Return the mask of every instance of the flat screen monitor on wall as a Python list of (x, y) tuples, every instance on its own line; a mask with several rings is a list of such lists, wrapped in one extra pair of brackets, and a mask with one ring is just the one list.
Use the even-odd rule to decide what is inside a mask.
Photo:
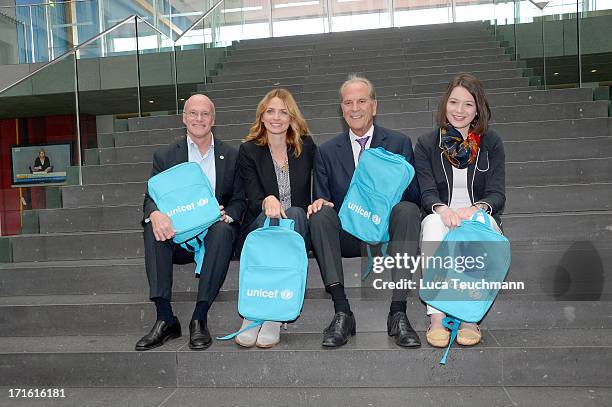
[(32, 145), (19, 145), (11, 147), (11, 160), (12, 186), (17, 187), (44, 185), (50, 185), (64, 184), (66, 181), (68, 168), (71, 164), (72, 151), (70, 142), (65, 143), (40, 144)]

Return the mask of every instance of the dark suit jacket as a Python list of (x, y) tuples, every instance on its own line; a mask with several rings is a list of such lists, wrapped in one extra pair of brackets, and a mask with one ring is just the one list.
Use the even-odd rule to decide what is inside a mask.
[[(239, 170), (245, 189), (248, 206), (243, 225), (247, 226), (261, 213), (263, 199), (269, 195), (273, 195), (278, 198), (279, 192), (277, 180), (273, 162), (268, 146), (257, 146), (253, 140), (240, 145), (238, 162)], [(299, 157), (295, 158), (292, 147), (288, 149), (289, 174), (291, 189), (291, 200), (292, 206), (301, 207), (306, 211), (308, 206), (311, 202), (311, 174), (316, 146), (311, 137), (307, 136), (303, 138), (303, 149)]]
[[(505, 153), (501, 138), (493, 130), (489, 130), (482, 135), (477, 161), (468, 166), (468, 192), (472, 202), (486, 202), (491, 208), (491, 214), (501, 227), (501, 221), (500, 216), (503, 212), (505, 201)], [(439, 128), (434, 131), (420, 137), (415, 148), (416, 168), (422, 193), (423, 206), (426, 213), (431, 214), (433, 210), (433, 205), (442, 203), (449, 205), (452, 198), (453, 175), (452, 166), (442, 155), (441, 142)]]
[(43, 171), (50, 167), (50, 160), (46, 155), (43, 163), (41, 163), (40, 158), (41, 157), (36, 157), (34, 164), (34, 167), (42, 167), (41, 170), (42, 171)]
[[(244, 213), (246, 206), (242, 184), (240, 177), (238, 176), (237, 159), (238, 154), (236, 149), (214, 137), (214, 149), (216, 178), (215, 195), (220, 205), (224, 206), (226, 214), (230, 216), (236, 222), (240, 222)], [(151, 177), (180, 163), (188, 162), (188, 150), (186, 136), (178, 141), (161, 148), (155, 152), (153, 159), (153, 168), (151, 173)], [(146, 191), (143, 206), (143, 226), (144, 224), (144, 219), (148, 218), (153, 211), (157, 210), (157, 206)]]
[[(334, 210), (339, 211), (349, 187), (355, 169), (353, 153), (348, 130), (319, 146), (315, 155), (314, 168), (314, 199), (323, 198), (334, 203)], [(410, 138), (402, 133), (375, 125), (370, 148), (382, 147), (391, 152), (404, 156), (409, 163), (414, 166), (414, 156)], [(420, 207), (420, 192), (417, 177), (415, 176), (402, 196), (402, 201), (410, 201)], [(384, 173), (379, 175), (384, 178)]]

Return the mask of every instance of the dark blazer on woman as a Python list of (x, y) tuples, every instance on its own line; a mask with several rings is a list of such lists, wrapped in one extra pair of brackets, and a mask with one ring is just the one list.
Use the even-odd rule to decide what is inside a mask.
[[(238, 160), (239, 172), (242, 178), (248, 203), (247, 212), (242, 226), (248, 227), (261, 212), (263, 199), (271, 194), (279, 199), (279, 190), (273, 160), (268, 146), (258, 146), (254, 140), (242, 144), (239, 149)], [(289, 174), (291, 190), (291, 204), (295, 207), (300, 207), (305, 210), (311, 202), (311, 174), (316, 146), (310, 136), (305, 136), (303, 140), (303, 147), (300, 156), (296, 159), (292, 148), (288, 148), (288, 154)]]
[[(490, 213), (501, 227), (500, 216), (503, 212), (505, 201), (505, 154), (502, 140), (493, 130), (489, 130), (481, 136), (480, 146), (476, 162), (468, 165), (468, 192), (472, 203), (481, 202), (486, 203), (490, 208)], [(453, 173), (452, 166), (443, 155), (441, 147), (441, 138), (439, 129), (434, 131), (419, 138), (415, 148), (415, 167), (420, 187), (423, 207), (427, 214), (431, 214), (435, 204), (443, 204), (450, 205), (452, 197)]]
[(36, 157), (34, 164), (34, 167), (40, 167), (42, 168), (38, 171), (44, 171), (48, 168), (50, 167), (50, 161), (48, 157), (46, 156), (45, 155), (44, 162), (41, 163), (40, 157)]

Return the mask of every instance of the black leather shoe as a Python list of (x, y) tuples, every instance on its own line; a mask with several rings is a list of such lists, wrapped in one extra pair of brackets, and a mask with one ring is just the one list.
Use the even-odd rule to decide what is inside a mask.
[(149, 333), (141, 338), (137, 343), (134, 350), (141, 351), (146, 351), (160, 346), (170, 339), (180, 338), (181, 334), (181, 327), (179, 321), (176, 319), (174, 324), (170, 325), (166, 322), (162, 320), (157, 320)]
[(190, 335), (189, 345), (190, 349), (195, 350), (203, 350), (208, 348), (212, 343), (212, 338), (209, 331), (207, 327), (206, 321), (200, 320), (192, 320), (189, 325)]
[(326, 347), (338, 347), (347, 343), (349, 336), (354, 336), (356, 331), (356, 326), (355, 319), (353, 314), (350, 315), (344, 312), (337, 312), (330, 324), (324, 331), (322, 345)]
[(421, 346), (420, 340), (418, 335), (411, 326), (405, 312), (400, 311), (388, 316), (387, 325), (388, 335), (395, 337), (395, 342), (398, 346), (405, 347), (417, 347)]

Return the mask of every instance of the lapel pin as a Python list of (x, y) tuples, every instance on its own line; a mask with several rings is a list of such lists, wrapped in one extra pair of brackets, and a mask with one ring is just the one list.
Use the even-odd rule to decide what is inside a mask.
[(223, 157), (225, 156), (221, 155), (218, 157), (222, 160), (225, 158)]

